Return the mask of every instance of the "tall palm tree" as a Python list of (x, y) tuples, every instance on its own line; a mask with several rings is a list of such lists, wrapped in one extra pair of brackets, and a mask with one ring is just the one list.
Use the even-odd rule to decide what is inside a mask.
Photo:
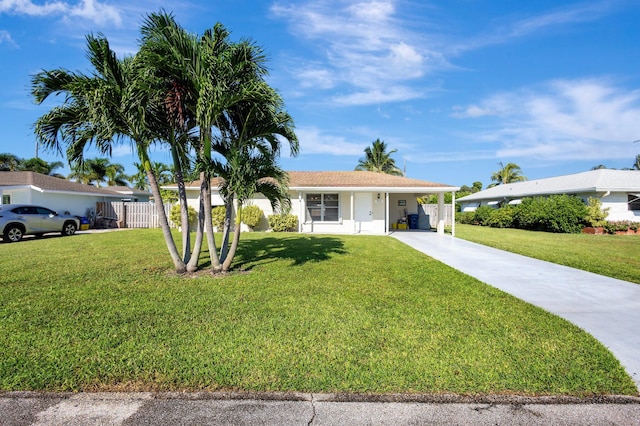
[(386, 143), (377, 138), (372, 144), (373, 146), (365, 148), (365, 157), (360, 159), (355, 169), (355, 170), (366, 171), (371, 171), (393, 175), (402, 176), (403, 172), (396, 166), (395, 161), (390, 155), (398, 151), (394, 149), (388, 152)]
[(636, 155), (634, 163), (632, 167), (633, 170), (640, 170), (640, 154), (639, 154), (637, 155)]
[(502, 162), (499, 162), (500, 168), (497, 172), (492, 173), (491, 178), (492, 181), (497, 182), (493, 186), (502, 184), (506, 184), (516, 182), (526, 181), (528, 179), (520, 173), (522, 173), (521, 167), (514, 163), (508, 163), (504, 166)]
[[(144, 85), (140, 78), (140, 65), (136, 55), (119, 60), (110, 48), (108, 41), (104, 36), (87, 35), (87, 55), (94, 69), (90, 76), (61, 69), (41, 72), (32, 77), (32, 93), (37, 103), (43, 103), (50, 95), (61, 93), (66, 97), (62, 105), (53, 108), (36, 121), (35, 132), (39, 143), (46, 148), (60, 151), (65, 148), (70, 162), (83, 161), (85, 148), (92, 145), (101, 153), (110, 157), (113, 145), (125, 139), (131, 141), (145, 170), (155, 200), (161, 200), (160, 191), (149, 157), (149, 147), (158, 136), (148, 115), (149, 104)], [(162, 202), (156, 202), (159, 219), (167, 247), (177, 272), (184, 272), (186, 267), (177, 250)]]
[[(233, 43), (229, 41), (229, 33), (221, 24), (217, 24), (199, 37), (190, 34), (177, 24), (172, 15), (163, 12), (148, 15), (142, 27), (142, 51), (155, 65), (153, 69), (158, 78), (170, 84), (171, 110), (181, 109), (179, 116), (193, 121), (192, 126), (200, 132), (195, 148), (197, 157), (196, 168), (200, 173), (201, 187), (199, 219), (193, 253), (187, 270), (196, 270), (204, 235), (207, 239), (212, 268), (217, 269), (221, 267), (213, 234), (211, 211), (211, 178), (215, 175), (212, 146), (212, 137), (217, 120), (233, 105), (249, 99), (258, 99), (264, 94), (256, 87), (266, 73), (264, 65), (265, 58), (262, 50), (248, 41)], [(172, 102), (179, 97), (180, 103)]]

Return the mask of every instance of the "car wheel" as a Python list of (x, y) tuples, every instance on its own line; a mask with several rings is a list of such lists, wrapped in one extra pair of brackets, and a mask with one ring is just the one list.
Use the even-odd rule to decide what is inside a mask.
[(21, 227), (13, 225), (6, 228), (5, 231), (4, 235), (4, 239), (9, 242), (17, 242), (21, 240), (23, 236), (23, 232)]
[(63, 227), (62, 234), (64, 236), (70, 236), (76, 233), (77, 227), (75, 223), (71, 222), (66, 222)]

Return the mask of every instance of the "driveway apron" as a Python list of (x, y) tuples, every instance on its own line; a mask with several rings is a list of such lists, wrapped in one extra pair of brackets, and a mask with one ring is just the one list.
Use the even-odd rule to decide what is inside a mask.
[(431, 232), (395, 232), (391, 236), (429, 256), (466, 274), (570, 321), (589, 333), (605, 345), (618, 359), (640, 389), (640, 285), (511, 253), (452, 237)]

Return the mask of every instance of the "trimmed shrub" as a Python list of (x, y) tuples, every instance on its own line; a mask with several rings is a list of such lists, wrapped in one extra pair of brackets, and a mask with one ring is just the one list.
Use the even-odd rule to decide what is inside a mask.
[(268, 219), (269, 227), (275, 232), (293, 232), (297, 230), (298, 223), (297, 216), (290, 214), (275, 214), (269, 216)]
[[(180, 204), (174, 204), (171, 208), (169, 215), (170, 220), (176, 227), (180, 227), (182, 219), (181, 217)], [(197, 218), (197, 213), (193, 207), (189, 206), (187, 207), (189, 222), (191, 224), (195, 222)]]
[(496, 210), (493, 210), (491, 214), (486, 221), (486, 225), (491, 227), (500, 228), (508, 228), (513, 227), (514, 217), (516, 208), (512, 206), (508, 205)]
[(213, 208), (212, 209), (212, 222), (213, 226), (217, 228), (218, 231), (221, 231), (223, 229), (224, 225), (226, 209), (225, 206), (217, 206)]
[(495, 210), (495, 209), (487, 205), (478, 207), (474, 213), (473, 222), (478, 225), (487, 226), (490, 218)]
[(455, 216), (458, 223), (463, 224), (474, 224), (474, 218), (475, 212), (463, 212)]
[(254, 205), (250, 205), (242, 208), (242, 223), (243, 223), (253, 230), (254, 228), (258, 226), (263, 216), (263, 212), (258, 206)]
[(587, 207), (579, 197), (564, 194), (560, 195), (554, 195), (547, 197), (536, 197), (524, 198), (521, 204), (517, 208), (514, 217), (514, 224), (517, 228), (539, 231), (562, 233), (580, 233), (585, 223), (585, 218), (587, 214)]

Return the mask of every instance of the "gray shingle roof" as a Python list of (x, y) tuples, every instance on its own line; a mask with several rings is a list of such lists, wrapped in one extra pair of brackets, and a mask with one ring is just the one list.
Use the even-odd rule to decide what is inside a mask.
[(530, 196), (567, 193), (574, 194), (609, 191), (614, 192), (640, 192), (640, 171), (628, 170), (599, 169), (591, 171), (542, 179), (499, 185), (458, 199), (458, 201), (469, 201), (498, 200), (519, 198)]
[(11, 172), (3, 170), (0, 174), (0, 187), (33, 186), (45, 191), (68, 192), (107, 196), (121, 198), (122, 194), (110, 189), (86, 185), (55, 177), (28, 171)]

